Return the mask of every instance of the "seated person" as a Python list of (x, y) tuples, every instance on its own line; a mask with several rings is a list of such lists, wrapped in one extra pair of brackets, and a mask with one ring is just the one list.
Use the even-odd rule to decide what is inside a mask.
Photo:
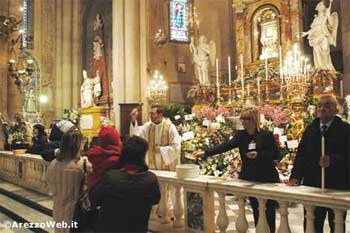
[(27, 151), (27, 153), (36, 154), (41, 154), (41, 153), (43, 150), (45, 145), (48, 143), (47, 134), (46, 134), (44, 126), (40, 124), (37, 124), (33, 125), (33, 131), (32, 144)]
[(61, 145), (61, 142), (63, 134), (73, 127), (75, 127), (73, 123), (67, 120), (60, 120), (52, 126), (49, 138), (49, 142), (44, 145), (43, 148), (41, 155), (44, 160), (50, 162), (56, 158), (57, 154)]
[(94, 206), (100, 206), (100, 213), (94, 228), (95, 232), (147, 232), (149, 217), (152, 206), (158, 203), (160, 199), (160, 193), (157, 178), (153, 173), (149, 171), (145, 161), (145, 157), (148, 147), (148, 142), (137, 136), (133, 136), (124, 144), (124, 148), (120, 159), (121, 169), (111, 169), (106, 172), (94, 189), (90, 193), (90, 200)]
[(106, 171), (112, 168), (117, 168), (121, 153), (122, 149), (122, 143), (120, 139), (120, 136), (117, 130), (112, 127), (108, 126), (101, 126), (98, 137), (98, 143), (94, 145), (89, 149), (88, 153), (88, 157), (89, 161), (92, 165), (92, 169), (93, 169), (92, 173), (88, 177), (88, 188), (91, 189), (96, 185), (103, 175), (105, 171)]

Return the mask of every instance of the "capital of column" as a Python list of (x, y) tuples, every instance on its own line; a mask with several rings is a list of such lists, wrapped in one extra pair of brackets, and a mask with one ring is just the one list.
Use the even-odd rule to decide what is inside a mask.
[(232, 3), (232, 8), (234, 9), (236, 14), (240, 14), (244, 13), (244, 11), (246, 8), (246, 4), (245, 4), (240, 0), (241, 1), (235, 0), (233, 4)]

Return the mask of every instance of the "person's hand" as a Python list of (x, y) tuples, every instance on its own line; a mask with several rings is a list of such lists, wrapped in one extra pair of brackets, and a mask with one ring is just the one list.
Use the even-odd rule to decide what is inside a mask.
[(326, 155), (324, 157), (323, 155), (320, 159), (319, 164), (322, 168), (326, 168), (330, 166), (330, 157)]
[(205, 152), (200, 150), (198, 150), (194, 152), (193, 151), (192, 156), (194, 158), (202, 158), (204, 156)]
[(161, 145), (157, 144), (155, 146), (155, 151), (153, 152), (157, 153), (160, 153), (160, 146)]
[(135, 123), (139, 114), (139, 112), (137, 108), (135, 108), (131, 111), (130, 116), (131, 116), (131, 120), (134, 124)]
[(309, 34), (307, 33), (309, 32), (302, 32), (301, 36), (304, 37)]
[(251, 152), (247, 152), (246, 155), (249, 159), (255, 159), (257, 156), (257, 152), (255, 151), (249, 151)]
[(289, 186), (296, 186), (300, 185), (300, 183), (298, 179), (295, 179), (294, 178), (287, 180), (285, 183)]

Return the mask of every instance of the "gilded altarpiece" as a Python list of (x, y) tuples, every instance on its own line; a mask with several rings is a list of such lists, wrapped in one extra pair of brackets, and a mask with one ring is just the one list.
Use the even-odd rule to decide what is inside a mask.
[(234, 21), (236, 28), (235, 36), (236, 46), (236, 61), (240, 62), (240, 55), (243, 54), (243, 62), (246, 68), (254, 68), (259, 64), (264, 62), (265, 57), (262, 56), (264, 51), (268, 51), (264, 48), (264, 44), (272, 42), (269, 49), (271, 54), (267, 57), (278, 61), (279, 46), (281, 46), (283, 51), (290, 49), (293, 43), (302, 41), (299, 36), (301, 32), (301, 6), (298, 0), (258, 0), (254, 1), (248, 0), (239, 1), (233, 0)]

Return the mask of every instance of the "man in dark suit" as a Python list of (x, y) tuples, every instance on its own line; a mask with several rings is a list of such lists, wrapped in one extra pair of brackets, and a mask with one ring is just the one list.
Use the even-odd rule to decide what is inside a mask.
[[(292, 186), (301, 184), (314, 187), (321, 187), (321, 168), (325, 168), (325, 188), (343, 190), (350, 190), (350, 153), (349, 149), (350, 133), (350, 125), (342, 121), (341, 117), (335, 116), (338, 112), (338, 104), (336, 98), (330, 95), (325, 95), (320, 98), (320, 102), (318, 108), (318, 118), (314, 119), (311, 125), (307, 127), (300, 142), (289, 182), (287, 183)], [(314, 213), (315, 217), (314, 222), (316, 232), (323, 232), (323, 226), (327, 211), (331, 232), (334, 232), (334, 212), (332, 209), (323, 207), (316, 207)], [(324, 134), (325, 142), (325, 156), (321, 157), (321, 138)], [(343, 218), (346, 219), (346, 211)], [(345, 231), (345, 223), (344, 225), (344, 233)]]

